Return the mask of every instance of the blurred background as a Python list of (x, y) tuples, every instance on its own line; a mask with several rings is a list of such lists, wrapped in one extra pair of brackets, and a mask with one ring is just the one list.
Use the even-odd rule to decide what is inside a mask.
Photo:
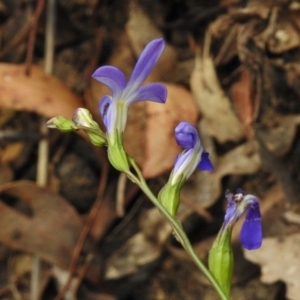
[(153, 39), (163, 37), (166, 43), (165, 51), (146, 82), (163, 82), (168, 88), (168, 98), (165, 106), (150, 102), (137, 103), (130, 107), (124, 142), (128, 153), (137, 161), (154, 192), (158, 193), (167, 180), (175, 159), (180, 150), (174, 139), (174, 129), (180, 121), (187, 121), (195, 125), (215, 167), (213, 172), (196, 171), (183, 188), (178, 216), (200, 257), (206, 262), (209, 250), (222, 224), (226, 206), (225, 191), (239, 188), (260, 198), (264, 234), (263, 247), (254, 251), (243, 251), (239, 242), (240, 221), (236, 225), (233, 234), (235, 266), (231, 299), (244, 300), (260, 299), (269, 300), (299, 299), (300, 289), (300, 206), (299, 202), (300, 184), (300, 136), (298, 128), (300, 121), (300, 1), (286, 0), (168, 0), (0, 0), (0, 267), (0, 299), (165, 300), (213, 300), (219, 297), (173, 237), (171, 228), (137, 187), (109, 165), (105, 149), (95, 148), (83, 132), (67, 133), (47, 129), (45, 124), (48, 119), (61, 115), (70, 119), (78, 106), (88, 108), (94, 119), (103, 127), (98, 105), (102, 96), (110, 93), (107, 87), (91, 79), (91, 74), (101, 65), (114, 65), (129, 77), (140, 54), (147, 43)]

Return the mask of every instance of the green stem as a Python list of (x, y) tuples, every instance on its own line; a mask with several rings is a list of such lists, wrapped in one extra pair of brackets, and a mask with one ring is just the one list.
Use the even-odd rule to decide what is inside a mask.
[(137, 180), (136, 176), (129, 171), (130, 175), (128, 174), (131, 178), (136, 178), (135, 182), (159, 210), (169, 222), (173, 229), (176, 235), (179, 239), (182, 245), (198, 267), (203, 273), (206, 277), (211, 283), (219, 295), (222, 300), (228, 300), (227, 296), (226, 296), (221, 288), (213, 276), (207, 268), (199, 258), (195, 252), (189, 240), (180, 223), (168, 213), (168, 212), (161, 204), (148, 186), (139, 168), (133, 160), (134, 159), (130, 159), (130, 162), (136, 172), (138, 176), (139, 180)]

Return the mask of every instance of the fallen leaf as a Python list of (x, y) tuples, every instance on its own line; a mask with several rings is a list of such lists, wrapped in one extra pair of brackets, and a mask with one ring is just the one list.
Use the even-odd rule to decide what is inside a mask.
[(244, 253), (246, 258), (255, 263), (261, 266), (262, 277), (261, 278), (262, 282), (270, 284), (280, 280), (285, 282), (287, 286), (287, 298), (293, 300), (298, 300), (300, 292), (299, 280), (300, 276), (300, 266), (299, 262), (300, 244), (300, 233), (273, 238), (265, 238), (261, 248), (254, 251), (245, 250)]
[(2, 163), (1, 161), (0, 168), (0, 187), (3, 184), (7, 183), (13, 180), (14, 176), (14, 173), (10, 165), (5, 163)]
[(113, 279), (117, 279), (132, 274), (137, 273), (142, 266), (151, 262), (157, 259), (161, 254), (161, 249), (155, 244), (146, 238), (142, 233), (138, 233), (132, 237), (119, 249), (107, 260), (107, 267), (105, 275), (105, 278), (109, 280)]
[[(27, 181), (18, 181), (1, 186), (0, 193), (16, 197), (28, 205), (32, 211), (32, 216), (23, 214), (1, 201), (0, 202), (0, 241), (7, 246), (19, 250), (34, 253), (43, 259), (64, 269), (68, 270), (71, 261), (72, 255), (82, 229), (82, 222), (80, 218), (73, 207), (59, 195), (55, 194), (44, 188), (39, 187), (34, 183)], [(88, 241), (84, 249), (85, 253), (93, 253), (95, 257), (86, 275), (90, 280), (97, 281), (100, 275), (100, 269), (99, 258), (94, 250), (91, 240)]]
[(26, 76), (24, 73), (24, 65), (20, 65), (1, 63), (0, 66), (0, 107), (34, 112), (49, 118), (61, 115), (67, 118), (72, 118), (75, 109), (82, 106), (81, 100), (65, 85), (56, 78), (46, 74), (37, 66), (32, 66), (30, 76)]
[[(130, 41), (130, 44), (136, 58), (139, 56), (145, 47), (147, 43), (154, 39), (159, 38), (164, 36), (162, 30), (158, 29), (155, 25), (153, 21), (144, 11), (144, 10), (137, 1), (130, 1), (129, 6), (129, 20), (126, 25), (126, 32)], [(170, 45), (166, 43), (165, 48), (157, 64), (150, 74), (148, 80), (148, 82), (160, 81), (166, 77), (174, 76), (175, 68), (177, 61), (177, 53), (175, 49)]]
[(251, 82), (251, 74), (245, 67), (241, 72), (239, 80), (232, 84), (230, 90), (232, 100), (235, 108), (243, 124), (245, 133), (247, 137), (252, 137), (254, 134), (252, 126), (254, 115), (254, 100), (252, 96), (251, 87), (252, 87)]
[(261, 141), (267, 149), (277, 157), (281, 157), (288, 153), (292, 147), (297, 132), (297, 128), (300, 123), (300, 115), (290, 115), (286, 117), (280, 117), (276, 119), (276, 125), (272, 128), (257, 128), (256, 132)]
[(208, 56), (202, 58), (199, 54), (196, 57), (195, 67), (191, 75), (190, 84), (191, 84), (191, 88), (201, 112), (205, 129), (207, 133), (216, 138), (220, 143), (224, 143), (228, 141), (240, 141), (244, 136), (241, 123), (234, 111), (228, 98), (222, 88), (218, 80), (212, 58)]
[[(141, 267), (154, 261), (160, 257), (162, 252), (162, 248), (172, 232), (172, 228), (160, 213), (157, 208), (152, 208), (143, 213), (140, 219), (140, 224), (141, 228), (140, 232), (131, 237), (125, 244), (111, 255), (107, 261), (106, 265), (107, 267), (105, 275), (106, 279), (117, 279), (132, 274), (137, 273)], [(181, 215), (177, 217), (181, 220)], [(157, 230), (153, 230), (154, 227)]]
[(151, 40), (155, 38), (162, 37), (163, 33), (156, 27), (151, 19), (147, 15), (140, 6), (138, 2), (134, 1), (130, 1), (129, 6), (129, 19), (126, 25), (126, 31), (131, 41), (134, 52), (138, 55), (140, 54), (147, 43)]

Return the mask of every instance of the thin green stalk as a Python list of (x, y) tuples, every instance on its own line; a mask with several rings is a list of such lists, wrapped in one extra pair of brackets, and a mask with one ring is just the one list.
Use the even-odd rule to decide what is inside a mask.
[(136, 176), (129, 171), (130, 175), (126, 174), (135, 179), (135, 182), (159, 210), (169, 222), (173, 229), (177, 237), (184, 248), (193, 260), (198, 267), (203, 273), (206, 277), (211, 283), (219, 295), (222, 300), (229, 300), (213, 276), (207, 268), (199, 258), (195, 252), (189, 240), (180, 223), (168, 213), (168, 212), (161, 204), (148, 186), (139, 168), (134, 161), (130, 158), (130, 162), (136, 172), (138, 176), (139, 180), (137, 180)]

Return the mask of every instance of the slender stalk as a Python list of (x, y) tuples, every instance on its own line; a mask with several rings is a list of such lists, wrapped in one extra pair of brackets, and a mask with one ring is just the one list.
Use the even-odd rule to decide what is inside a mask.
[[(48, 133), (48, 129), (45, 125), (46, 121), (45, 117), (41, 117), (40, 130), (42, 137), (39, 143), (38, 148), (37, 176), (36, 181), (37, 185), (42, 186), (42, 187), (47, 185), (48, 177), (48, 162), (49, 142), (47, 137)], [(47, 17), (46, 30), (45, 53), (45, 64), (44, 69), (47, 74), (51, 74), (53, 69), (54, 49), (55, 23), (55, 0), (49, 0), (47, 4)], [(32, 272), (30, 292), (30, 300), (38, 300), (39, 298), (40, 273), (41, 269), (41, 263), (40, 258), (35, 254), (33, 258), (32, 268)], [(39, 0), (39, 14), (41, 14), (44, 2), (44, 0)], [(29, 55), (29, 61), (31, 62), (32, 58)], [(35, 25), (37, 27), (37, 20)]]
[(151, 190), (147, 184), (139, 168), (136, 164), (133, 159), (130, 159), (130, 162), (137, 174), (139, 180), (138, 181), (135, 175), (131, 173), (130, 176), (131, 178), (135, 178), (135, 182), (152, 202), (159, 210), (168, 221), (172, 227), (176, 236), (183, 247), (187, 252), (193, 260), (197, 266), (211, 283), (222, 300), (228, 300), (228, 298), (223, 291), (213, 276), (207, 268), (199, 258), (195, 252), (189, 240), (180, 223), (168, 213), (168, 212), (161, 204)]

